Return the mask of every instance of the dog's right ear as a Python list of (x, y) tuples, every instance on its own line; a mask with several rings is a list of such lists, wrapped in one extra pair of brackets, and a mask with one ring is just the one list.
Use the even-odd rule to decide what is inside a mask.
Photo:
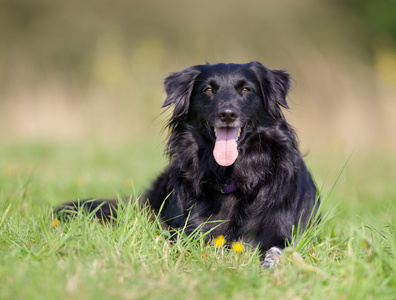
[(275, 118), (283, 117), (282, 111), (279, 106), (281, 106), (285, 108), (289, 108), (287, 102), (286, 98), (290, 87), (290, 75), (284, 71), (280, 70), (272, 70), (263, 66), (261, 63), (254, 61), (249, 63), (254, 72), (255, 72), (260, 84), (261, 90), (265, 100), (265, 104), (267, 108), (269, 114)]
[(174, 103), (174, 108), (172, 118), (172, 120), (176, 122), (185, 118), (188, 112), (191, 94), (193, 89), (196, 77), (201, 73), (197, 65), (193, 67), (190, 67), (179, 72), (172, 73), (165, 79), (164, 84), (167, 97), (163, 103), (162, 107), (166, 107)]

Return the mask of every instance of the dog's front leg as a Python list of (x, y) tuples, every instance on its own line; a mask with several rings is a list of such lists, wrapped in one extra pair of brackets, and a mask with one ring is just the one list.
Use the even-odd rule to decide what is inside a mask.
[(261, 262), (261, 267), (266, 268), (276, 267), (280, 262), (280, 260), (282, 253), (282, 249), (278, 247), (272, 247), (267, 251), (265, 253), (264, 258), (262, 264)]

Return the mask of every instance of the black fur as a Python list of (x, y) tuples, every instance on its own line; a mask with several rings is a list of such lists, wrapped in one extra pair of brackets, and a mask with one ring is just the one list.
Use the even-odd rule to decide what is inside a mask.
[[(247, 64), (222, 64), (193, 66), (182, 71), (170, 74), (165, 80), (165, 88), (167, 95), (163, 107), (172, 106), (173, 110), (168, 124), (170, 132), (167, 148), (170, 164), (162, 174), (158, 177), (142, 199), (144, 204), (148, 203), (155, 213), (159, 214), (164, 223), (173, 228), (180, 228), (187, 223), (186, 232), (190, 233), (209, 220), (224, 220), (224, 223), (206, 223), (200, 230), (207, 231), (215, 227), (210, 236), (224, 235), (227, 241), (242, 241), (260, 248), (264, 254), (273, 247), (284, 249), (286, 240), (292, 241), (292, 227), (298, 225), (300, 218), (302, 227), (307, 224), (315, 203), (316, 188), (299, 151), (295, 132), (287, 122), (280, 107), (289, 108), (286, 99), (290, 84), (290, 78), (287, 72), (269, 69), (257, 62), (251, 62)], [(237, 147), (239, 155), (231, 166), (220, 166), (214, 158), (213, 151), (215, 142), (213, 127), (232, 126), (241, 127), (241, 137)], [(237, 189), (227, 194), (221, 193), (217, 187), (229, 183), (237, 184)]]

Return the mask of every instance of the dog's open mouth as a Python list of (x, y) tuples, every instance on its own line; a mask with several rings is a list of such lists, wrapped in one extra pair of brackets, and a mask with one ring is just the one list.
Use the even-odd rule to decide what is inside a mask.
[(213, 152), (214, 157), (217, 163), (222, 166), (229, 166), (233, 164), (236, 160), (238, 156), (238, 150), (237, 146), (243, 139), (245, 135), (245, 127), (228, 127), (230, 126), (222, 127), (212, 127), (208, 125), (211, 136), (215, 139), (215, 144)]

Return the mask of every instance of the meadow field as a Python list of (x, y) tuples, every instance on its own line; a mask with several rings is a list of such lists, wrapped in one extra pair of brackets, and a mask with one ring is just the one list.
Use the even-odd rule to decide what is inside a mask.
[[(238, 299), (396, 299), (396, 76), (396, 1), (348, 0), (344, 1), (284, 0), (166, 1), (90, 0), (68, 1), (36, 0), (2, 0), (0, 4), (0, 299)], [(162, 82), (169, 74), (193, 65), (209, 63), (245, 63), (258, 60), (269, 68), (287, 70), (293, 79), (287, 100), (290, 108), (285, 115), (298, 134), (301, 150), (321, 192), (323, 221), (304, 235), (296, 235), (292, 247), (285, 249), (281, 266), (267, 271), (260, 268), (259, 253), (245, 245), (244, 251), (236, 253), (229, 247), (216, 247), (198, 233), (173, 242), (169, 241), (170, 232), (133, 204), (126, 206), (114, 223), (104, 226), (79, 212), (72, 222), (56, 223), (52, 210), (63, 202), (85, 198), (130, 196), (137, 199), (168, 162), (163, 155), (166, 117), (160, 109), (165, 97)]]
[(396, 191), (392, 183), (396, 176), (395, 159), (390, 153), (370, 154), (370, 158), (354, 153), (350, 155), (332, 154), (305, 157), (321, 191), (323, 220), (318, 227), (301, 236), (296, 236), (295, 247), (286, 248), (280, 267), (266, 270), (259, 268), (259, 253), (245, 246), (243, 253), (236, 253), (227, 247), (217, 248), (198, 233), (173, 242), (169, 241), (170, 232), (156, 221), (150, 220), (146, 211), (140, 210), (134, 205), (127, 205), (114, 223), (104, 226), (79, 212), (71, 223), (54, 223), (53, 208), (65, 201), (88, 197), (117, 197), (124, 194), (138, 197), (154, 176), (164, 167), (166, 160), (162, 155), (162, 144), (153, 142), (120, 144), (83, 143), (79, 144), (34, 142), (30, 143), (3, 143), (0, 148), (0, 299), (278, 299), (396, 299), (396, 222), (395, 209)]

